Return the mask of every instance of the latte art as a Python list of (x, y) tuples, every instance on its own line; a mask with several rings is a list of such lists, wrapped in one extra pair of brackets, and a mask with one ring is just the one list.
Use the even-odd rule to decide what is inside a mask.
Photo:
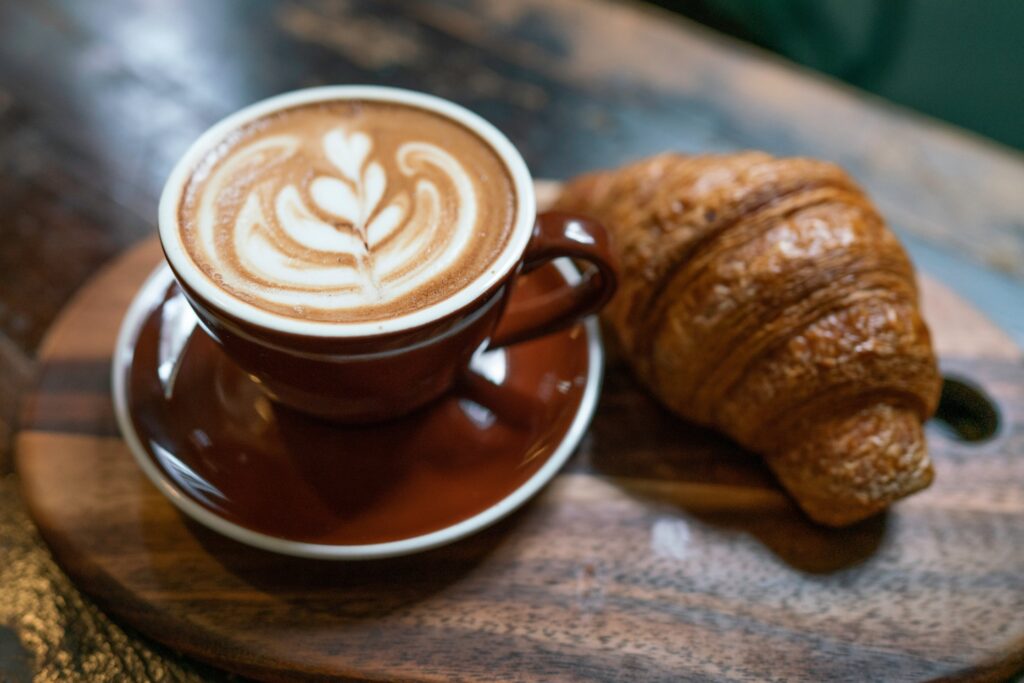
[[(381, 303), (413, 292), (427, 274), (435, 275), (448, 271), (468, 245), (476, 219), (476, 198), (472, 183), (461, 164), (437, 146), (419, 142), (404, 143), (398, 150), (395, 162), (407, 189), (387, 193), (390, 178), (379, 161), (368, 159), (373, 143), (365, 133), (335, 129), (323, 137), (323, 149), (338, 175), (319, 175), (308, 186), (308, 192), (294, 183), (263, 182), (252, 187), (232, 224), (234, 239), (226, 253), (216, 245), (223, 220), (218, 215), (216, 195), (207, 194), (197, 216), (202, 246), (219, 272), (228, 275), (223, 283), (281, 305), (321, 308), (348, 308)], [(233, 172), (258, 164), (272, 164), (295, 153), (299, 143), (291, 135), (268, 139), (242, 152), (210, 178), (210, 187), (230, 187)], [(440, 184), (419, 172), (430, 165), (446, 176)], [(452, 195), (448, 211), (443, 207), (441, 186)]]
[(395, 105), (338, 102), (288, 109), (255, 122), (224, 143), (199, 166), (186, 189), (179, 212), (183, 241), (193, 261), (226, 292), (257, 306), (283, 315), (334, 322), (382, 319), (421, 308), (453, 294), (479, 276), (503, 249), (514, 221), (514, 194), (508, 174), (497, 155), (468, 129), (428, 112)]

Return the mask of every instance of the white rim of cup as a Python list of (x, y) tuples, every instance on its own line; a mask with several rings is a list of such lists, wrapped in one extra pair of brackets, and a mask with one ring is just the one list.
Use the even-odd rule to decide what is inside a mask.
[[(426, 551), (455, 542), (489, 527), (522, 506), (552, 480), (572, 454), (584, 435), (595, 412), (603, 373), (603, 349), (596, 317), (583, 320), (587, 336), (588, 365), (586, 385), (575, 414), (562, 439), (543, 465), (527, 481), (485, 510), (452, 525), (426, 534), (388, 542), (359, 545), (337, 545), (289, 540), (255, 531), (230, 521), (210, 511), (183, 492), (155, 461), (135, 430), (131, 417), (127, 389), (127, 376), (133, 362), (136, 340), (143, 324), (155, 306), (159, 304), (173, 277), (166, 265), (161, 265), (150, 275), (133, 300), (123, 320), (114, 351), (111, 369), (112, 391), (115, 416), (128, 449), (148, 479), (182, 513), (215, 532), (250, 546), (285, 555), (326, 560), (365, 560), (389, 558)], [(569, 284), (579, 282), (579, 272), (564, 258), (553, 262)]]
[[(160, 239), (166, 256), (178, 276), (208, 303), (236, 318), (263, 328), (281, 332), (319, 337), (355, 337), (388, 334), (415, 328), (438, 320), (467, 306), (502, 280), (519, 262), (531, 235), (536, 215), (535, 197), (531, 176), (521, 155), (503, 133), (480, 116), (458, 105), (433, 95), (397, 88), (379, 86), (346, 85), (319, 87), (295, 91), (268, 98), (244, 108), (214, 124), (193, 143), (175, 166), (165, 184), (160, 198), (158, 219)], [(214, 284), (191, 259), (182, 243), (178, 223), (180, 197), (192, 173), (202, 158), (234, 131), (247, 123), (277, 111), (307, 104), (335, 100), (357, 100), (392, 103), (415, 107), (444, 116), (464, 126), (484, 140), (502, 160), (512, 179), (517, 199), (515, 222), (507, 246), (486, 271), (453, 295), (433, 305), (391, 319), (368, 322), (337, 323), (302, 320), (276, 314), (239, 299)]]

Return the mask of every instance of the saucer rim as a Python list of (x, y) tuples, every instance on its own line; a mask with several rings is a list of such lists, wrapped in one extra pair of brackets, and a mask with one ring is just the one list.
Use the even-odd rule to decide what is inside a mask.
[[(604, 371), (604, 353), (598, 322), (594, 315), (581, 322), (587, 336), (588, 368), (584, 390), (571, 423), (553, 452), (533, 475), (510, 493), (485, 509), (452, 525), (423, 534), (381, 543), (346, 545), (312, 543), (286, 539), (258, 532), (226, 519), (199, 504), (181, 490), (154, 461), (143, 444), (131, 420), (127, 392), (128, 376), (134, 360), (135, 343), (145, 321), (164, 292), (175, 280), (167, 263), (161, 263), (148, 276), (134, 297), (123, 318), (112, 357), (111, 384), (115, 416), (123, 439), (136, 462), (153, 485), (183, 514), (211, 530), (241, 543), (267, 551), (302, 558), (336, 560), (364, 560), (381, 559), (423, 552), (455, 542), (489, 527), (513, 512), (532, 498), (557, 475), (582, 439), (595, 413)], [(567, 258), (552, 262), (569, 284), (575, 284), (582, 276)]]

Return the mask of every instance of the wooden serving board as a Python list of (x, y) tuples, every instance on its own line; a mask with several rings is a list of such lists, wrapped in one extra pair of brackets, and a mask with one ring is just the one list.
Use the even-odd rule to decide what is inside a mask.
[[(969, 443), (937, 421), (928, 427), (936, 484), (882, 516), (845, 530), (822, 529), (804, 519), (759, 460), (719, 437), (676, 420), (646, 396), (614, 357), (609, 364), (601, 404), (588, 436), (564, 472), (533, 502), (495, 528), (452, 546), (416, 556), (368, 563), (329, 563), (273, 555), (232, 542), (187, 521), (144, 479), (117, 433), (109, 395), (109, 359), (120, 319), (141, 281), (161, 259), (153, 239), (128, 252), (77, 295), (53, 327), (42, 349), (39, 386), (26, 405), (16, 453), (24, 493), (40, 531), (69, 575), (107, 611), (163, 643), (218, 666), (262, 679), (282, 680), (327, 677), (434, 680), (920, 680), (947, 677), (997, 681), (1024, 665), (1024, 369), (1019, 351), (1007, 337), (947, 289), (924, 278), (926, 309), (946, 371), (987, 392), (1002, 423), (994, 438)], [(985, 432), (986, 400), (953, 384), (942, 409), (964, 434)]]

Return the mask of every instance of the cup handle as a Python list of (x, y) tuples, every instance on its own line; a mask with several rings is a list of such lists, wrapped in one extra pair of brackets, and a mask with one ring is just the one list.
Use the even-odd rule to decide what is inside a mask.
[(519, 275), (526, 274), (559, 257), (568, 257), (589, 263), (592, 267), (585, 270), (580, 281), (528, 299), (512, 301), (505, 310), (488, 348), (497, 348), (529, 340), (568, 327), (580, 319), (601, 309), (613, 297), (617, 284), (618, 267), (605, 229), (594, 221), (575, 215), (552, 211), (537, 216), (532, 235), (525, 252)]

